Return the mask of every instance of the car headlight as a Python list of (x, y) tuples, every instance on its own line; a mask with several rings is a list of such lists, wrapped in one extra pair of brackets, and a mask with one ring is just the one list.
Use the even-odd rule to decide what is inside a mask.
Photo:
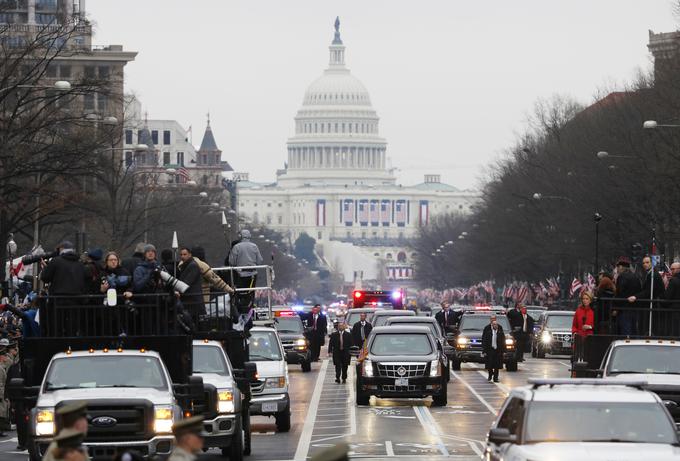
[(550, 332), (548, 331), (544, 331), (541, 336), (541, 341), (544, 343), (550, 343), (552, 340), (552, 336)]
[(439, 361), (440, 360), (432, 360), (430, 364), (430, 377), (437, 377), (441, 375), (441, 365)]
[(306, 340), (301, 338), (302, 339), (297, 339), (294, 344), (297, 346), (306, 346)]
[(506, 338), (505, 343), (506, 341), (506, 346), (513, 346), (514, 344), (514, 339), (510, 338)]
[(266, 378), (265, 387), (268, 388), (282, 388), (286, 387), (286, 378), (283, 376), (279, 376), (281, 377), (276, 377)]
[(218, 396), (217, 409), (219, 413), (233, 413), (234, 411), (233, 392), (229, 389), (218, 389)]
[(54, 418), (54, 408), (46, 408), (38, 411), (36, 415), (36, 436), (47, 436), (54, 435), (55, 431)]
[(367, 359), (365, 359), (362, 366), (363, 368), (363, 375), (367, 377), (373, 377), (373, 366), (371, 361)]
[(456, 341), (457, 347), (461, 348), (465, 348), (470, 342), (470, 340), (468, 338), (464, 337), (459, 337)]
[(174, 423), (174, 414), (172, 406), (156, 406), (154, 409), (155, 416), (154, 421), (154, 432), (158, 434), (164, 434), (172, 432), (172, 427)]

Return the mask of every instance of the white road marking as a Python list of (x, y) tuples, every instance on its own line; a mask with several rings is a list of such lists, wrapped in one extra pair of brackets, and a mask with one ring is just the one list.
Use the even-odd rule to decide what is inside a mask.
[[(502, 390), (506, 395), (509, 394), (510, 390), (511, 389), (501, 383), (492, 383), (496, 386)], [(486, 372), (480, 370), (479, 372), (482, 376), (487, 377), (487, 373), (484, 373)]]
[(483, 451), (479, 448), (478, 444), (484, 447), (485, 445), (483, 441), (456, 436), (451, 435), (443, 434), (443, 437), (453, 440), (460, 441), (467, 443), (472, 450), (481, 458), (483, 457)]
[(570, 369), (571, 369), (572, 366), (571, 365), (561, 361), (558, 361), (558, 363), (559, 363)]
[(315, 423), (323, 386), (329, 362), (328, 360), (324, 360), (320, 368), (311, 400), (308, 407), (308, 412), (294, 457), (295, 461), (305, 461), (308, 454)]
[(450, 371), (452, 375), (466, 386), (470, 391), (484, 406), (490, 410), (492, 414), (496, 415), (497, 413), (496, 409), (491, 405), (466, 381), (454, 371)]
[[(15, 436), (14, 438), (4, 439), (6, 440), (1, 440), (0, 443), (14, 442), (18, 442), (18, 440)], [(20, 453), (24, 453), (22, 452), (17, 452)]]
[(401, 419), (416, 419), (416, 417), (414, 416), (408, 416), (390, 415), (386, 415), (382, 417), (388, 418)]
[(395, 455), (391, 441), (385, 441), (385, 443), (386, 453), (388, 457), (394, 457)]
[(449, 453), (440, 436), (441, 432), (438, 427), (428, 408), (424, 406), (413, 407), (413, 408), (417, 418), (427, 433), (428, 433), (433, 437), (438, 448), (444, 456), (449, 456)]

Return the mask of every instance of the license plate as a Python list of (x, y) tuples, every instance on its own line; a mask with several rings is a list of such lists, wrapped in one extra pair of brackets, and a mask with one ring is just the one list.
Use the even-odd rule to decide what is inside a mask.
[(262, 403), (262, 411), (263, 413), (268, 412), (277, 412), (277, 403), (275, 402), (264, 402), (266, 403)]
[(395, 381), (395, 386), (408, 386), (409, 384), (409, 380), (406, 378), (396, 378)]
[(571, 342), (569, 341), (564, 341), (563, 343), (563, 347), (566, 348), (570, 348), (571, 346)]

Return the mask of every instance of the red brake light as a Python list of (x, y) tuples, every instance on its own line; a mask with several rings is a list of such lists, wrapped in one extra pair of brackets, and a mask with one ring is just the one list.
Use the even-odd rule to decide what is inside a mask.
[(362, 293), (358, 291), (355, 291), (354, 294), (354, 298), (358, 299), (362, 297)]
[(296, 316), (296, 313), (292, 311), (277, 311), (275, 314), (276, 317), (291, 317)]

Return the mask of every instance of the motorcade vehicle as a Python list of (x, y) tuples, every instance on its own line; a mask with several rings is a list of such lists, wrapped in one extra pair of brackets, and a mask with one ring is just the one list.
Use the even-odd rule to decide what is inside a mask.
[(512, 389), (488, 432), (484, 457), (487, 461), (506, 460), (528, 461), (533, 460), (632, 460), (648, 459), (661, 460), (680, 460), (679, 440), (673, 421), (658, 395), (644, 389), (645, 382), (633, 380), (622, 381), (590, 379), (529, 379), (529, 385)]
[(427, 326), (432, 334), (440, 345), (447, 359), (446, 367), (443, 374), (450, 380), (450, 369), (449, 365), (451, 360), (455, 357), (455, 348), (450, 346), (438, 322), (434, 318), (425, 316), (400, 316), (398, 317), (390, 317), (388, 318), (385, 326), (406, 326), (410, 325), (417, 326)]
[(257, 365), (258, 376), (256, 381), (251, 383), (251, 392), (252, 396), (250, 409), (251, 415), (274, 416), (278, 432), (289, 432), (291, 415), (290, 406), (288, 369), (284, 349), (276, 329), (272, 327), (255, 325), (250, 331), (249, 346), (250, 360)]
[(369, 336), (356, 364), (356, 375), (355, 380), (357, 405), (368, 405), (371, 396), (382, 398), (421, 398), (432, 396), (434, 406), (445, 406), (447, 402), (447, 378), (444, 374), (447, 360), (439, 344), (427, 326), (384, 326), (374, 328)]
[(385, 310), (382, 308), (355, 308), (350, 310), (349, 309), (345, 318), (345, 322), (350, 329), (356, 322), (358, 322), (362, 313), (367, 314), (367, 321), (372, 324), (373, 314), (378, 311)]
[(277, 331), (285, 352), (286, 362), (289, 364), (297, 364), (301, 365), (302, 371), (307, 372), (311, 371), (311, 351), (309, 348), (309, 342), (305, 336), (305, 331), (303, 323), (300, 317), (296, 312), (289, 310), (278, 310), (274, 312), (274, 320), (273, 324)]
[(531, 316), (534, 321), (534, 324), (538, 323), (539, 320), (541, 316), (541, 314), (545, 313), (548, 309), (544, 306), (538, 306), (528, 305), (530, 306), (526, 306), (528, 315)]
[(404, 293), (400, 290), (387, 291), (385, 290), (355, 290), (352, 295), (352, 308), (358, 308), (374, 306), (394, 309), (404, 309)]
[(572, 324), (574, 315), (574, 311), (546, 311), (540, 328), (535, 334), (532, 340), (532, 357), (545, 358), (546, 354), (557, 355), (572, 355)]
[(374, 328), (382, 326), (386, 324), (388, 318), (393, 317), (415, 317), (415, 312), (408, 310), (397, 310), (385, 309), (374, 312), (371, 318), (371, 323)]
[(644, 388), (657, 394), (665, 404), (676, 424), (680, 424), (680, 343), (670, 339), (626, 339), (613, 341), (605, 354), (602, 365), (597, 374), (602, 378), (612, 380), (642, 380), (647, 383)]
[(460, 370), (462, 362), (485, 363), (485, 358), (483, 354), (482, 341), (482, 336), (484, 328), (490, 324), (490, 319), (491, 315), (496, 315), (498, 323), (504, 331), (506, 340), (506, 350), (503, 357), (503, 361), (507, 371), (517, 371), (517, 361), (515, 355), (515, 342), (511, 335), (511, 330), (509, 322), (506, 316), (497, 314), (489, 310), (471, 310), (463, 313), (458, 326), (451, 335), (446, 335), (449, 342), (455, 349), (455, 354), (451, 361), (451, 370)]
[(193, 341), (192, 375), (201, 377), (206, 388), (211, 387), (215, 390), (208, 395), (217, 396), (217, 400), (206, 408), (204, 424), (204, 448), (220, 448), (223, 456), (227, 456), (231, 459), (238, 459), (251, 452), (250, 427), (250, 417), (245, 395), (240, 390), (234, 378), (233, 368), (220, 342), (207, 339)]

